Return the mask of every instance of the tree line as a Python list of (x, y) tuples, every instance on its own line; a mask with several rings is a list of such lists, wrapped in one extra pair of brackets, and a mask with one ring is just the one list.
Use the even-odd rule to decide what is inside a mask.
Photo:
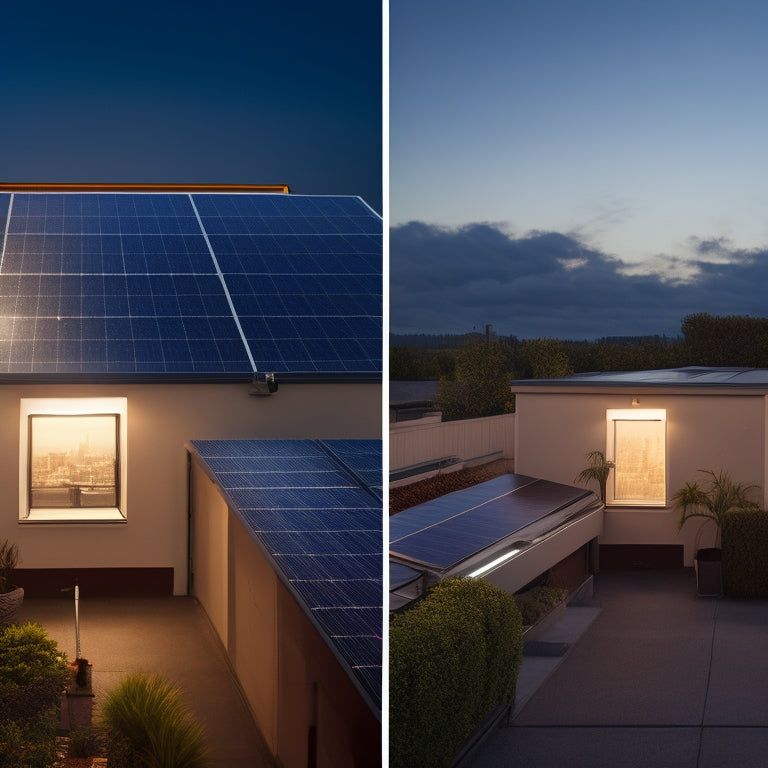
[(473, 333), (453, 338), (456, 342), (441, 348), (419, 347), (396, 344), (390, 347), (390, 380), (440, 380), (438, 403), (446, 420), (493, 415), (514, 411), (514, 399), (508, 383), (513, 379), (559, 378), (582, 372), (645, 370), (697, 366), (768, 368), (768, 319), (745, 316), (713, 316), (706, 313), (697, 313), (683, 317), (680, 337), (670, 338), (662, 336), (606, 338), (595, 341), (565, 341), (549, 338), (519, 340), (515, 337)]

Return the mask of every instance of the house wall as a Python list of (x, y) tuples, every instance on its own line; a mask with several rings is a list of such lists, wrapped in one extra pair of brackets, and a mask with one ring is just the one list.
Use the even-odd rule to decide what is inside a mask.
[[(727, 469), (735, 479), (759, 486), (763, 494), (755, 499), (768, 507), (766, 473), (765, 426), (766, 416), (765, 399), (762, 395), (716, 394), (668, 394), (657, 392), (639, 394), (640, 408), (665, 408), (667, 413), (667, 499), (688, 481), (703, 478), (698, 469)], [(606, 408), (630, 408), (634, 393), (522, 393), (516, 397), (515, 466), (519, 473), (571, 484), (586, 464), (586, 454), (593, 450), (606, 451)], [(714, 542), (715, 528), (707, 523), (703, 528), (697, 520), (689, 521), (681, 532), (677, 525), (678, 513), (670, 508), (612, 507), (606, 509), (601, 544), (684, 544), (684, 565), (692, 566), (695, 549), (699, 546), (711, 546)]]
[(412, 424), (408, 422), (392, 423), (389, 428), (390, 442), (390, 471), (450, 456), (457, 456), (464, 461), (501, 451), (502, 457), (510, 459), (514, 457), (515, 413), (498, 416), (447, 422)]
[[(195, 560), (228, 563), (223, 597), (218, 584), (206, 584), (209, 574), (215, 583), (221, 578), (221, 568), (195, 569), (195, 594), (216, 626), (255, 720), (271, 752), (285, 768), (305, 768), (308, 764), (324, 768), (377, 768), (381, 761), (381, 726), (328, 647), (276, 573), (271, 564), (235, 514), (227, 509), (227, 540), (222, 553), (213, 551), (222, 543), (205, 534), (212, 529), (220, 529), (223, 497), (209, 491), (212, 484), (195, 460), (192, 465), (192, 493), (195, 536), (193, 550)], [(214, 521), (211, 527), (204, 518)]]
[[(281, 384), (277, 393), (264, 397), (249, 397), (250, 384), (163, 384), (117, 385), (0, 385), (0, 486), (5, 490), (0, 500), (0, 537), (19, 543), (22, 559), (19, 581), (24, 587), (23, 574), (74, 568), (74, 573), (95, 568), (143, 568), (172, 569), (173, 594), (187, 593), (187, 454), (184, 444), (195, 439), (282, 438), (379, 438), (381, 434), (381, 386), (377, 384)], [(19, 452), (19, 419), (21, 398), (86, 397), (128, 397), (128, 506), (126, 523), (51, 524), (19, 522)]]

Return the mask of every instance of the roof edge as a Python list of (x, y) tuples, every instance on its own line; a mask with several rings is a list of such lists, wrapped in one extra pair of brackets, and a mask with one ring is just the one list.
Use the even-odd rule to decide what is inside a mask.
[(60, 183), (56, 182), (46, 183), (24, 183), (0, 182), (0, 192), (164, 192), (207, 192), (278, 193), (287, 194), (291, 191), (287, 184), (257, 185), (253, 184), (205, 184), (157, 183)]

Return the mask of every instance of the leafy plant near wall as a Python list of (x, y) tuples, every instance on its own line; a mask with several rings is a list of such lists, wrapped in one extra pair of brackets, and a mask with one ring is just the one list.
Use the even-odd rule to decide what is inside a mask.
[(0, 542), (0, 594), (10, 591), (13, 587), (10, 581), (12, 571), (16, 568), (19, 560), (19, 550), (17, 544), (11, 544), (7, 539)]
[(107, 757), (110, 768), (207, 768), (210, 764), (203, 726), (183, 701), (181, 688), (157, 674), (148, 675), (137, 673), (127, 677), (107, 695), (102, 706), (101, 725), (104, 735)]
[(462, 746), (498, 706), (512, 704), (522, 657), (522, 620), (513, 596), (482, 579), (452, 578), (439, 583), (412, 608), (393, 617), (390, 629), (390, 765), (394, 768), (442, 768), (449, 765)]
[(606, 494), (607, 482), (611, 469), (615, 466), (614, 462), (608, 461), (602, 451), (594, 450), (587, 454), (587, 460), (588, 464), (579, 474), (575, 481), (586, 484), (592, 481), (596, 481), (599, 487), (601, 500), (604, 505), (606, 501)]
[(688, 482), (673, 495), (671, 500), (673, 505), (680, 513), (678, 524), (681, 529), (688, 520), (698, 517), (713, 521), (717, 527), (717, 534), (719, 539), (724, 517), (730, 511), (736, 509), (759, 510), (759, 505), (750, 499), (750, 494), (758, 488), (754, 485), (748, 485), (732, 479), (727, 471), (699, 470), (709, 478), (707, 485), (701, 485), (696, 481)]
[(0, 628), (0, 764), (6, 768), (48, 768), (55, 761), (59, 698), (70, 674), (65, 655), (60, 652), (54, 640), (50, 639), (41, 625), (29, 622), (20, 625), (12, 624)]

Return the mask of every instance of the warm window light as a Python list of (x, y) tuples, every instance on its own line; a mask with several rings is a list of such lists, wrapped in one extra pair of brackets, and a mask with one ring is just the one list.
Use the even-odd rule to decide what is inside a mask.
[(481, 576), (501, 564), (508, 560), (521, 551), (520, 549), (514, 549), (486, 564), (480, 568), (469, 574), (469, 578), (476, 578)]
[(638, 421), (666, 421), (666, 409), (607, 409), (607, 417), (609, 421), (633, 420)]
[(29, 522), (48, 522), (125, 521), (127, 505), (127, 398), (21, 398), (20, 407), (19, 520)]
[(666, 502), (666, 409), (648, 409), (635, 407), (630, 409), (607, 409), (607, 426), (606, 455), (613, 463), (607, 490), (607, 505), (638, 506), (664, 506)]

